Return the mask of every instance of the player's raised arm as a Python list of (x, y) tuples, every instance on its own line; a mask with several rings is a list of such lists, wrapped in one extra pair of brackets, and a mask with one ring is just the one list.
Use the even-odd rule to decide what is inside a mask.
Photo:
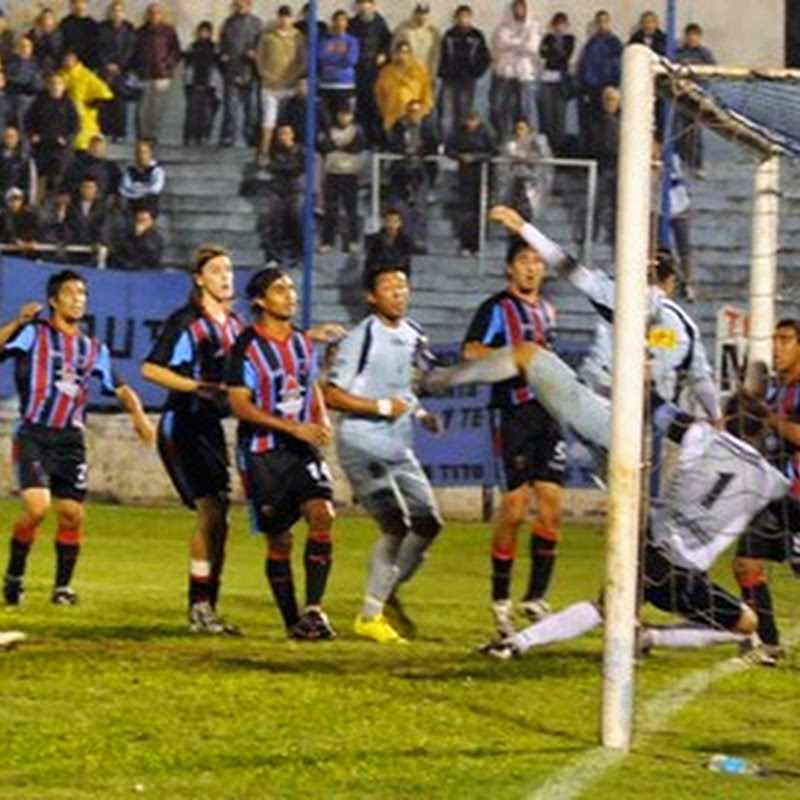
[(44, 306), (40, 303), (35, 301), (24, 304), (14, 318), (0, 328), (0, 348), (4, 347), (8, 342), (22, 327), (35, 319), (39, 314)]
[(124, 384), (116, 387), (115, 394), (120, 404), (131, 417), (136, 432), (142, 442), (149, 446), (153, 446), (156, 441), (156, 428), (149, 419), (145, 412), (138, 394), (131, 388)]

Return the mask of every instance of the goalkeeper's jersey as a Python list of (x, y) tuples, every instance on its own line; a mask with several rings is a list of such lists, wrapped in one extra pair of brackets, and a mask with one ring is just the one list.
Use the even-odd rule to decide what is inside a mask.
[(748, 444), (704, 422), (697, 422), (690, 427), (683, 437), (678, 463), (661, 498), (655, 502), (651, 516), (651, 539), (676, 566), (705, 572), (736, 537), (743, 533), (753, 518), (771, 502), (783, 496), (789, 487), (789, 481)]

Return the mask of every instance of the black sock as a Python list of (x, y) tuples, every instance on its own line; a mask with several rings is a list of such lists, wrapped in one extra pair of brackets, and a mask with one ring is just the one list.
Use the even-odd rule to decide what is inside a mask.
[(531, 563), (528, 589), (524, 600), (535, 600), (544, 597), (549, 585), (554, 567), (557, 554), (557, 542), (552, 539), (534, 533), (531, 536), (530, 543)]
[(266, 563), (266, 576), (287, 629), (291, 628), (298, 621), (298, 613), (295, 595), (291, 561), (286, 558), (272, 558), (268, 557)]
[(212, 576), (208, 586), (209, 601), (213, 609), (216, 609), (217, 603), (218, 601), (221, 583), (220, 579)]
[(492, 558), (492, 601), (507, 600), (510, 596), (511, 577), (514, 561), (514, 557), (499, 557), (495, 555)]
[(745, 601), (758, 615), (758, 634), (763, 643), (776, 646), (779, 642), (779, 636), (773, 612), (771, 593), (767, 584), (764, 583), (742, 589), (742, 596)]
[(80, 545), (73, 543), (67, 543), (56, 541), (56, 549), (57, 561), (55, 582), (55, 586), (60, 587), (65, 587), (69, 585), (71, 581), (78, 557), (80, 549)]
[(12, 538), (10, 544), (10, 549), (9, 560), (6, 575), (15, 578), (21, 578), (25, 572), (28, 555), (32, 545), (32, 541), (22, 541)]
[(200, 578), (189, 574), (188, 591), (189, 605), (191, 606), (197, 603), (206, 602), (210, 602), (211, 585), (209, 578)]
[(306, 577), (306, 605), (311, 606), (316, 606), (321, 604), (332, 562), (332, 543), (329, 535), (309, 536), (306, 542), (304, 557), (304, 562)]

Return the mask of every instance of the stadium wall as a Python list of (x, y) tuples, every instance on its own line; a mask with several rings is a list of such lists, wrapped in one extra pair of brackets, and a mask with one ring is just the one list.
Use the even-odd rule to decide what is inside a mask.
[[(706, 42), (712, 49), (721, 63), (749, 66), (779, 66), (784, 64), (784, 35), (785, 17), (783, 0), (760, 0), (756, 3), (736, 3), (735, 20), (731, 15), (732, 3), (728, 0), (677, 0), (679, 31), (689, 21), (701, 22), (706, 32)], [(529, 4), (544, 24), (555, 11), (567, 11), (580, 44), (585, 41), (587, 27), (596, 11), (602, 8), (611, 12), (617, 34), (624, 38), (632, 31), (641, 12), (651, 8), (664, 17), (666, 2), (649, 2), (645, 0), (601, 0), (591, 3), (581, 0), (557, 0), (553, 3), (530, 0)], [(219, 25), (230, 9), (230, 0), (166, 0), (162, 3), (178, 26), (183, 42), (188, 42), (194, 27), (200, 20), (208, 19)], [(51, 6), (59, 13), (65, 13), (69, 0), (33, 3), (28, 0), (5, 0), (0, 5), (8, 11), (14, 26), (28, 23), (39, 7)], [(498, 0), (472, 0), (477, 25), (489, 33), (497, 24), (507, 4)], [(408, 16), (416, 0), (377, 0), (378, 7), (393, 26)], [(431, 4), (436, 22), (441, 26), (449, 25), (449, 16), (458, 4), (457, 0), (434, 0)], [(320, 15), (326, 18), (337, 8), (351, 9), (354, 4), (348, 0), (320, 0)], [(254, 11), (265, 17), (272, 17), (279, 3), (254, 0)], [(138, 22), (148, 0), (128, 0), (127, 5), (131, 17)], [(99, 19), (105, 16), (109, 0), (91, 0), (90, 5), (93, 14)], [(290, 4), (297, 10), (302, 4), (302, 0), (295, 0)]]

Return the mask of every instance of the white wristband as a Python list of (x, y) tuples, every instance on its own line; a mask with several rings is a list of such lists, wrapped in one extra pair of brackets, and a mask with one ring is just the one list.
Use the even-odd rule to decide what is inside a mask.
[(383, 398), (376, 400), (376, 411), (378, 416), (388, 418), (392, 416), (392, 401), (388, 398)]

